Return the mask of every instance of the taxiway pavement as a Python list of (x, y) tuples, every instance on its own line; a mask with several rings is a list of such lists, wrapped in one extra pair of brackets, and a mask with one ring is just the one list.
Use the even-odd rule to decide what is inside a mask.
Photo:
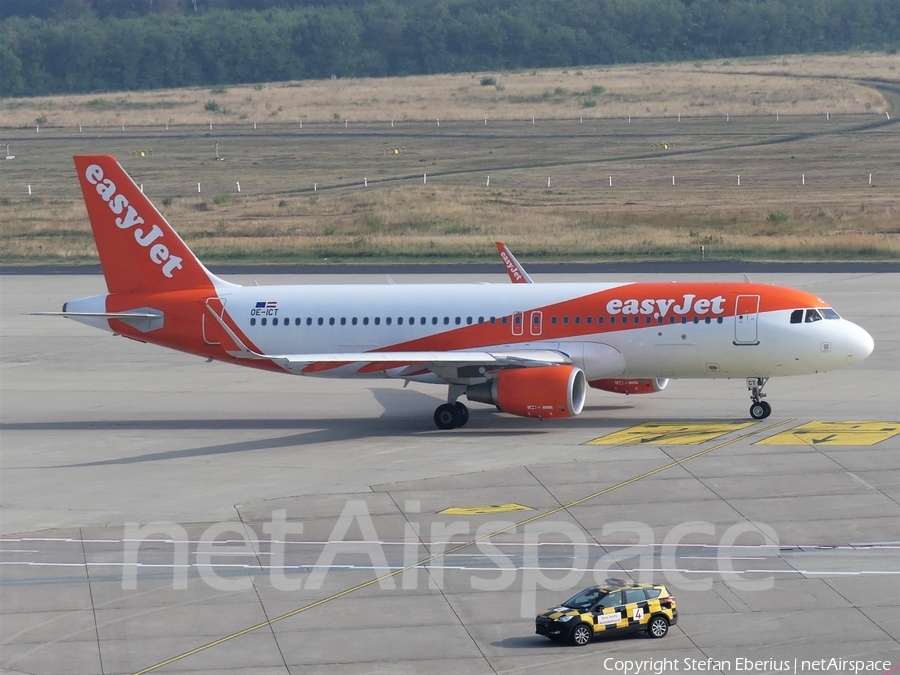
[[(0, 671), (38, 673), (511, 673), (563, 668), (604, 673), (604, 660), (660, 658), (728, 661), (838, 658), (900, 661), (900, 435), (853, 437), (852, 424), (829, 442), (769, 446), (765, 440), (812, 422), (883, 422), (883, 430), (900, 421), (900, 317), (895, 306), (900, 274), (756, 274), (753, 278), (814, 291), (874, 336), (875, 352), (863, 364), (830, 373), (769, 381), (773, 417), (687, 446), (656, 441), (594, 446), (585, 442), (644, 423), (749, 422), (747, 393), (742, 380), (674, 381), (659, 395), (627, 397), (591, 391), (582, 416), (546, 423), (512, 417), (473, 403), (469, 426), (448, 433), (435, 430), (430, 416), (444, 389), (379, 380), (370, 382), (296, 378), (228, 366), (124, 340), (63, 319), (24, 316), (23, 312), (59, 309), (64, 301), (106, 290), (100, 276), (3, 276), (0, 280)], [(533, 634), (533, 615), (606, 576), (664, 581), (678, 600), (680, 619), (667, 638), (604, 639), (582, 649), (557, 646)], [(259, 283), (383, 282), (383, 276), (258, 277)], [(271, 523), (281, 517), (304, 530), (273, 536)], [(505, 276), (442, 279), (506, 283)], [(427, 278), (396, 275), (399, 284)]]

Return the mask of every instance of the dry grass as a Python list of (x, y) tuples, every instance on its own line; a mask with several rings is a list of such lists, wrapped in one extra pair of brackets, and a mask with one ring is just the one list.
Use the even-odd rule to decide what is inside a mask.
[[(664, 259), (693, 257), (705, 246), (707, 258), (900, 260), (900, 126), (872, 113), (898, 100), (830, 76), (889, 78), (897, 57), (850, 55), (597, 69), (497, 75), (505, 91), (481, 86), (479, 76), (466, 75), (390, 80), (336, 81), (230, 89), (226, 95), (194, 90), (127, 95), (127, 102), (106, 109), (89, 101), (113, 96), (57, 99), (53, 107), (69, 125), (76, 111), (91, 111), (93, 125), (126, 119), (126, 133), (115, 127), (79, 131), (62, 127), (6, 130), (17, 160), (0, 163), (0, 262), (95, 262), (96, 254), (70, 158), (75, 153), (115, 154), (200, 256), (209, 261), (446, 260), (496, 259), (492, 241), (505, 239), (524, 260)], [(206, 121), (194, 108), (210, 96), (229, 107), (252, 95), (247, 110), (286, 108), (256, 130), (250, 124), (162, 128), (156, 115)], [(370, 101), (352, 110), (383, 121), (299, 125), (287, 122), (287, 100), (303, 103), (307, 121), (358, 101)], [(502, 99), (556, 89), (569, 90), (533, 107), (563, 119), (532, 122), (525, 106)], [(608, 89), (579, 124), (576, 92), (595, 85)], [(10, 115), (34, 116), (38, 102), (5, 101)], [(645, 117), (609, 119), (632, 105), (651, 110)], [(442, 122), (399, 120), (402, 115), (428, 117), (440, 109)], [(679, 123), (674, 113), (691, 105), (707, 117), (691, 112)], [(777, 108), (782, 118), (759, 114), (738, 117), (741, 112), (765, 113)], [(176, 107), (149, 108), (154, 99)], [(225, 161), (214, 161), (215, 141)], [(480, 119), (494, 105), (487, 127)], [(628, 104), (615, 93), (637, 97)], [(396, 128), (384, 121), (397, 114)]]
[[(794, 115), (875, 113), (883, 115), (888, 106), (879, 91), (849, 81), (865, 77), (897, 81), (897, 56), (877, 53), (753, 58), (676, 64), (603, 67), (387, 78), (300, 81), (255, 85), (13, 99), (0, 102), (0, 125), (12, 128), (34, 126), (36, 118), (45, 118), (44, 126), (70, 127), (98, 127), (172, 125), (280, 123), (363, 122), (381, 120), (492, 120), (537, 119), (636, 117), (738, 115)], [(494, 76), (497, 85), (481, 86), (481, 79)], [(219, 111), (205, 109), (213, 101)]]

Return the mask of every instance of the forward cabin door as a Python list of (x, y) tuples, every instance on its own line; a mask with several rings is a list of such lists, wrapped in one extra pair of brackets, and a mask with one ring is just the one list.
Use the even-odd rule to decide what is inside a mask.
[(760, 299), (760, 295), (741, 295), (736, 298), (734, 344), (739, 345), (759, 345), (758, 332), (758, 315)]

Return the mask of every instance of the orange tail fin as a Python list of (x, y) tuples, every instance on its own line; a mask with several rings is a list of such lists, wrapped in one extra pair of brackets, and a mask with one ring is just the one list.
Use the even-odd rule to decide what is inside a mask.
[(112, 156), (74, 156), (83, 194), (106, 282), (110, 293), (127, 293), (137, 291), (153, 292), (208, 288), (212, 289), (217, 279), (201, 263)]

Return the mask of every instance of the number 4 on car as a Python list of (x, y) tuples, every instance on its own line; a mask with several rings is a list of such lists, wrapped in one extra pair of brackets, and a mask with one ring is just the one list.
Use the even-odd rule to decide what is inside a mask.
[(559, 606), (547, 610), (536, 617), (535, 632), (556, 641), (565, 641), (577, 646), (583, 646), (589, 643), (595, 635), (623, 634), (638, 631), (647, 632), (651, 638), (663, 638), (668, 632), (669, 626), (677, 623), (678, 614), (675, 601), (664, 586), (645, 583), (633, 584), (619, 579), (607, 579), (605, 584), (585, 589)]

